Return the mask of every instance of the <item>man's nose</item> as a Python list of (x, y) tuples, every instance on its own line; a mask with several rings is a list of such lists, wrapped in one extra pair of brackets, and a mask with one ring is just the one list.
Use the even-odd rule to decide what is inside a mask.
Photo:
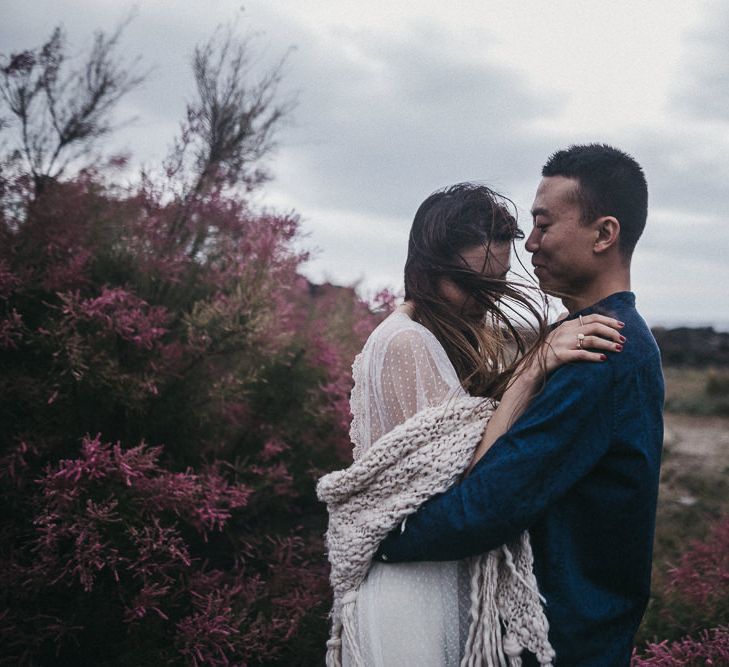
[(536, 227), (533, 227), (531, 232), (528, 237), (525, 244), (525, 248), (528, 252), (532, 254), (538, 250), (538, 237), (537, 233), (538, 231)]

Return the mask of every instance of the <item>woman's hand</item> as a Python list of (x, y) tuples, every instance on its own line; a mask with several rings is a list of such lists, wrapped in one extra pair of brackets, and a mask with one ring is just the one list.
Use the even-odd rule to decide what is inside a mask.
[(620, 352), (626, 339), (620, 332), (625, 325), (616, 319), (597, 314), (590, 314), (562, 323), (551, 332), (536, 357), (542, 367), (542, 371), (548, 373), (566, 363), (577, 361), (590, 361), (597, 362), (606, 360), (605, 352)]

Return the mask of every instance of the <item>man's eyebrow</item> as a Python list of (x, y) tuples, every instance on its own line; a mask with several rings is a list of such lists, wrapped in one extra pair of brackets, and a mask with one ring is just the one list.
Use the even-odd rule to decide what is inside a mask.
[(542, 216), (549, 217), (549, 210), (543, 207), (536, 207), (531, 210), (531, 214), (533, 218), (537, 218), (536, 217), (541, 215)]

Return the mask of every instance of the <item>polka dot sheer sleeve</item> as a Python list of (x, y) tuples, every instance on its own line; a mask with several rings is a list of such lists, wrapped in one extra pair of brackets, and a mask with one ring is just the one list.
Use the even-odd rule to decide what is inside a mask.
[(353, 418), (350, 435), (355, 447), (354, 453), (356, 459), (370, 444), (420, 410), (445, 402), (450, 397), (463, 394), (457, 375), (443, 348), (431, 332), (405, 315), (397, 312), (387, 318), (373, 333), (352, 367), (355, 384), (350, 401)]
[(390, 340), (385, 353), (380, 379), (384, 418), (385, 422), (389, 427), (393, 427), (423, 409), (442, 403), (451, 395), (453, 388), (453, 377), (443, 377), (427, 341), (418, 330), (409, 329), (398, 332)]

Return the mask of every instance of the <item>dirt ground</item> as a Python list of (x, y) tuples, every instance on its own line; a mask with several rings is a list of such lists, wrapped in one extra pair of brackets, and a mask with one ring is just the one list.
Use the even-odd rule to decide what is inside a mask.
[(688, 465), (716, 473), (726, 470), (729, 465), (729, 418), (723, 417), (712, 417), (685, 415), (666, 413), (665, 418), (665, 434), (664, 445), (676, 464)]
[[(714, 495), (711, 490), (719, 491), (729, 479), (729, 417), (713, 417), (666, 413), (665, 424), (664, 454), (662, 466), (661, 500), (691, 506), (708, 494), (710, 496)], [(729, 498), (714, 498), (722, 505), (729, 504)], [(698, 480), (702, 480), (700, 487), (696, 484)]]

